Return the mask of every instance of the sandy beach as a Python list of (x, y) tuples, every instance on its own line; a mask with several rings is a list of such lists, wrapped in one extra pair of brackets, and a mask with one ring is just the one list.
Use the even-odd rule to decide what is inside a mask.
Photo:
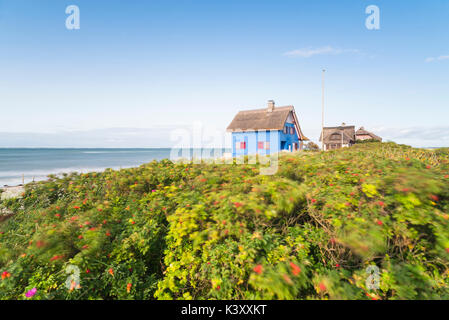
[(1, 192), (2, 191), (0, 195), (0, 200), (4, 200), (7, 199), (20, 197), (21, 195), (24, 191), (24, 186), (8, 186), (4, 187), (0, 187)]

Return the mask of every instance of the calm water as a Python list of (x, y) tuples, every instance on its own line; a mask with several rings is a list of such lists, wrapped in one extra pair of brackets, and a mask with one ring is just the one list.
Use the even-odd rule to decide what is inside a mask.
[[(22, 174), (26, 183), (35, 180), (45, 180), (48, 174), (52, 174), (67, 173), (75, 171), (80, 172), (101, 171), (107, 168), (117, 169), (131, 167), (135, 167), (153, 160), (170, 159), (171, 149), (167, 148), (141, 149), (75, 149), (56, 149), (0, 148), (0, 187), (6, 185), (16, 185), (22, 183)], [(220, 154), (228, 151), (219, 149)], [(203, 154), (209, 152), (202, 150)], [(194, 153), (198, 152), (197, 148)]]

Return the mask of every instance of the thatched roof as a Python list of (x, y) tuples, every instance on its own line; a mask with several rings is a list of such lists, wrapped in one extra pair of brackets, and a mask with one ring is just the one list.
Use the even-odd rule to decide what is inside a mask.
[(382, 138), (378, 136), (371, 132), (365, 130), (364, 127), (360, 127), (356, 132), (355, 135), (357, 140), (357, 136), (365, 136), (367, 135), (371, 137), (371, 139), (376, 139), (374, 140), (382, 141)]
[[(355, 126), (351, 126), (341, 125), (343, 126), (331, 127), (324, 127), (324, 143), (341, 143), (342, 141), (342, 133), (343, 135), (343, 144), (348, 144), (354, 142), (355, 142)], [(322, 135), (320, 135), (320, 137), (319, 141), (322, 141)]]
[(266, 130), (283, 130), (287, 119), (290, 113), (292, 113), (293, 118), (296, 123), (296, 130), (298, 133), (299, 139), (304, 141), (309, 140), (302, 133), (298, 123), (294, 108), (293, 106), (274, 107), (274, 102), (272, 102), (272, 106), (267, 108), (241, 111), (237, 114), (227, 128), (227, 131), (236, 132)]
[(278, 107), (274, 108), (272, 112), (268, 112), (266, 108), (262, 109), (251, 110), (241, 111), (236, 115), (227, 129), (229, 131), (243, 131), (266, 130), (282, 130), (289, 114), (293, 110), (293, 106), (286, 106), (282, 107)]

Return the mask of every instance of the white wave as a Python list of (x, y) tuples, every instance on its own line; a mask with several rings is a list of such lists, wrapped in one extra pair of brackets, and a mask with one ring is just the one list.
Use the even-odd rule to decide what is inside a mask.
[(81, 173), (96, 172), (101, 172), (108, 168), (112, 169), (117, 170), (121, 168), (129, 168), (135, 166), (113, 166), (111, 167), (89, 167), (83, 168), (79, 167), (61, 168), (53, 169), (37, 170), (23, 171), (25, 172), (14, 171), (10, 172), (6, 171), (0, 172), (0, 186), (7, 185), (17, 185), (22, 183), (22, 179), (24, 180), (25, 184), (34, 181), (39, 181), (46, 180), (51, 173), (57, 176), (60, 176), (64, 173), (68, 173), (67, 174), (75, 172)]
[[(67, 168), (52, 168), (35, 170), (13, 171), (0, 171), (0, 179), (3, 178), (22, 176), (22, 175), (29, 176), (38, 176), (43, 175), (45, 176), (49, 174), (56, 174), (76, 172), (83, 172), (81, 173), (96, 171), (103, 171), (108, 167), (69, 167)], [(110, 167), (113, 169), (121, 167)]]
[(112, 154), (123, 153), (127, 154), (132, 153), (140, 154), (141, 153), (162, 152), (159, 150), (119, 150), (115, 151), (83, 151), (80, 153), (87, 154)]

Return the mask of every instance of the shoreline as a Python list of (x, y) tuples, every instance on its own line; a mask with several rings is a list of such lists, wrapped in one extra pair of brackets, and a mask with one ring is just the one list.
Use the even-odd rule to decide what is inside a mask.
[[(228, 152), (223, 152), (219, 155), (205, 154), (195, 154), (195, 148), (191, 149), (190, 157), (184, 157), (178, 154), (175, 158), (171, 159), (171, 154), (164, 154), (163, 157), (153, 157), (132, 163), (128, 163), (109, 165), (102, 165), (92, 164), (84, 166), (78, 166), (64, 165), (51, 169), (30, 169), (19, 175), (19, 168), (16, 175), (7, 175), (2, 183), (0, 183), (0, 190), (6, 190), (15, 187), (24, 186), (30, 183), (49, 180), (49, 175), (53, 175), (59, 178), (64, 174), (102, 172), (108, 169), (115, 170), (127, 169), (132, 168), (136, 168), (149, 163), (152, 161), (161, 161), (166, 159), (175, 162), (185, 162), (204, 161), (206, 162), (212, 159), (215, 160), (224, 160), (232, 158), (232, 153)], [(170, 150), (170, 148), (153, 148), (156, 150), (164, 149), (165, 150)], [(204, 150), (208, 148), (198, 148), (198, 150)], [(91, 148), (95, 150), (100, 148)], [(120, 150), (116, 148), (115, 151)], [(129, 148), (133, 150), (136, 148)], [(65, 150), (68, 148), (62, 148)]]
[(183, 157), (184, 153), (190, 158), (202, 157), (202, 159), (220, 157), (227, 153), (228, 149), (224, 148), (219, 148), (216, 155), (213, 151), (217, 148), (183, 148), (172, 154), (172, 148), (75, 148), (71, 149), (65, 148), (61, 148), (47, 149), (43, 148), (21, 149), (14, 148), (6, 149), (0, 148), (0, 158), (2, 154), (12, 155), (0, 164), (0, 189), (39, 181), (46, 180), (50, 174), (59, 176), (63, 174), (97, 172), (101, 172), (107, 169), (111, 169), (116, 170), (141, 166), (155, 160), (160, 161), (164, 159), (169, 159), (173, 157), (172, 162)]

